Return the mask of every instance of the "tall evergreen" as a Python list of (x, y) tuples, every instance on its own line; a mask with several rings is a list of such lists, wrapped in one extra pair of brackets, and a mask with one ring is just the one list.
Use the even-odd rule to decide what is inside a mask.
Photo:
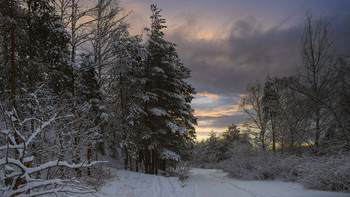
[(110, 96), (109, 100), (112, 101), (113, 111), (116, 117), (116, 126), (121, 133), (124, 153), (125, 157), (124, 162), (124, 167), (127, 168), (132, 166), (131, 162), (132, 158), (138, 160), (139, 156), (138, 156), (141, 132), (144, 128), (143, 120), (144, 112), (143, 110), (144, 94), (143, 88), (145, 83), (144, 72), (145, 46), (141, 42), (141, 37), (137, 36), (130, 36), (126, 28), (119, 31), (114, 46), (114, 52), (116, 60), (112, 67), (108, 70), (109, 76), (108, 78), (110, 87), (108, 88), (109, 96)]
[[(101, 128), (107, 117), (105, 114), (106, 108), (104, 104), (103, 97), (103, 91), (102, 91), (97, 77), (96, 68), (95, 64), (92, 61), (88, 55), (82, 55), (82, 62), (78, 71), (77, 76), (78, 76), (76, 81), (77, 85), (77, 106), (76, 112), (82, 112), (87, 115), (85, 120), (89, 125), (84, 132), (88, 136), (78, 136), (78, 138), (84, 138), (87, 143), (87, 157), (88, 161), (91, 161), (92, 153), (92, 149), (97, 147), (100, 143), (100, 139), (102, 139), (102, 128)], [(100, 151), (104, 151), (104, 149), (100, 147)]]
[(193, 125), (197, 123), (193, 115), (193, 111), (190, 106), (191, 101), (195, 92), (193, 88), (185, 81), (189, 76), (190, 71), (181, 63), (176, 52), (174, 43), (169, 42), (164, 39), (164, 34), (162, 30), (167, 27), (164, 25), (165, 19), (160, 16), (161, 10), (155, 5), (151, 5), (152, 16), (151, 17), (152, 22), (149, 30), (148, 49), (148, 55), (146, 65), (147, 82), (146, 85), (146, 93), (150, 98), (145, 104), (145, 111), (147, 115), (145, 121), (150, 132), (145, 135), (145, 151), (146, 156), (145, 163), (146, 173), (157, 173), (158, 165), (158, 159), (162, 159), (163, 163), (167, 160), (177, 161), (189, 158), (195, 134)]
[[(14, 0), (1, 0), (0, 12), (1, 32), (1, 52), (2, 50), (1, 57), (1, 75), (2, 81), (8, 81), (2, 84), (2, 93), (3, 99), (10, 100), (11, 102), (11, 107), (17, 108), (17, 104), (16, 99), (18, 92), (20, 80), (22, 77), (20, 76), (22, 67), (19, 68), (18, 57), (18, 52), (22, 44), (21, 39), (25, 38), (26, 34), (24, 28), (25, 21), (24, 20), (24, 13), (21, 7), (21, 2)], [(7, 91), (10, 94), (6, 94)]]
[(4, 89), (11, 90), (11, 97), (14, 107), (16, 102), (15, 97), (19, 94), (25, 94), (21, 90), (28, 89), (33, 92), (35, 87), (39, 84), (48, 82), (53, 89), (57, 92), (61, 92), (68, 88), (68, 81), (66, 71), (66, 67), (70, 65), (67, 59), (68, 51), (67, 46), (69, 38), (64, 26), (62, 25), (61, 20), (55, 13), (50, 0), (40, 0), (36, 1), (28, 0), (24, 2), (3, 0), (1, 3), (1, 36), (2, 38), (1, 47), (4, 52), (2, 56), (2, 73), (12, 73), (3, 77), (12, 83), (7, 83), (2, 86)]

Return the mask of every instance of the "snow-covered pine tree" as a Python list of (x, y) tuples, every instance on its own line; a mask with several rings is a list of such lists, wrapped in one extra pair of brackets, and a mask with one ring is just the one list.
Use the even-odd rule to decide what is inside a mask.
[(149, 129), (149, 133), (144, 133), (145, 157), (145, 173), (156, 173), (161, 163), (164, 170), (166, 160), (177, 162), (181, 160), (189, 158), (192, 149), (193, 141), (195, 137), (195, 133), (193, 125), (197, 123), (189, 102), (193, 99), (194, 89), (184, 80), (190, 77), (190, 72), (180, 61), (176, 52), (174, 43), (169, 42), (164, 39), (164, 34), (162, 30), (167, 27), (164, 25), (165, 19), (160, 16), (161, 10), (155, 5), (151, 5), (151, 27), (148, 34), (149, 38), (147, 43), (148, 55), (146, 63), (146, 74), (147, 80), (146, 87), (146, 94), (149, 98), (145, 105), (145, 111), (147, 115), (145, 120), (146, 125)]
[[(106, 120), (107, 116), (105, 112), (106, 110), (103, 99), (103, 92), (98, 82), (95, 64), (92, 61), (88, 55), (82, 55), (82, 62), (77, 74), (77, 103), (75, 113), (80, 113), (84, 114), (85, 118), (82, 122), (76, 122), (81, 125), (77, 129), (85, 128), (80, 132), (76, 133), (77, 147), (80, 143), (80, 138), (84, 138), (84, 142), (82, 146), (85, 146), (87, 152), (86, 156), (89, 163), (92, 159), (92, 154), (93, 148), (96, 148), (102, 138), (102, 130), (101, 126)], [(82, 156), (77, 155), (78, 158)]]
[(212, 131), (211, 131), (209, 135), (209, 137), (204, 143), (204, 149), (203, 154), (207, 155), (206, 160), (208, 162), (217, 162), (222, 160), (225, 159), (225, 154), (227, 150), (228, 147), (224, 144), (222, 139), (220, 139), (220, 135), (218, 136), (216, 132)]
[[(38, 1), (25, 1), (25, 3), (21, 3), (17, 1), (2, 1), (1, 12), (2, 17), (1, 22), (2, 27), (1, 31), (3, 39), (2, 46), (4, 52), (3, 59), (2, 73), (12, 73), (3, 78), (12, 83), (3, 84), (4, 89), (10, 90), (14, 93), (12, 95), (14, 100), (15, 95), (22, 95), (27, 92), (22, 92), (23, 88), (33, 92), (38, 83), (48, 83), (57, 93), (61, 93), (69, 89), (70, 78), (67, 74), (67, 67), (69, 67), (67, 46), (69, 39), (68, 35), (61, 22), (61, 20), (55, 13), (53, 8), (48, 0), (42, 0)], [(21, 84), (21, 88), (17, 88), (17, 84)]]
[(34, 1), (28, 0), (26, 3), (26, 9), (28, 28), (27, 30), (28, 34), (28, 42), (25, 55), (29, 56), (29, 61), (26, 59), (22, 65), (28, 64), (28, 76), (29, 88), (32, 89), (39, 83), (43, 82), (48, 83), (50, 88), (57, 94), (61, 94), (66, 93), (66, 96), (72, 96), (73, 92), (73, 86), (71, 69), (72, 65), (69, 59), (69, 53), (68, 46), (70, 37), (68, 32), (66, 30), (61, 18), (56, 14), (51, 0), (46, 0)]
[(24, 19), (24, 15), (23, 11), (21, 7), (21, 1), (13, 0), (2, 0), (0, 8), (0, 20), (1, 26), (0, 30), (2, 39), (1, 48), (2, 63), (1, 68), (1, 78), (7, 81), (1, 85), (3, 86), (2, 95), (3, 99), (7, 99), (11, 100), (11, 107), (17, 108), (16, 98), (18, 94), (18, 85), (22, 78), (22, 70), (18, 69), (18, 60), (23, 57), (20, 57), (18, 52), (22, 45), (20, 37), (26, 37), (25, 31), (23, 27), (25, 23)]
[(144, 114), (143, 105), (145, 97), (144, 92), (144, 88), (146, 80), (144, 76), (144, 70), (145, 48), (140, 36), (130, 36), (127, 30), (127, 25), (124, 25), (125, 29), (120, 29), (121, 32), (118, 32), (116, 40), (114, 44), (114, 52), (117, 60), (114, 65), (114, 66), (109, 69), (109, 77), (110, 83), (109, 91), (110, 99), (113, 104), (115, 113), (118, 121), (116, 125), (121, 134), (123, 141), (123, 150), (125, 156), (124, 161), (124, 167), (132, 169), (132, 161), (135, 160), (135, 169), (138, 170), (138, 167), (140, 158), (139, 153), (142, 147), (140, 147), (141, 141), (141, 131), (145, 130), (145, 125), (143, 119)]

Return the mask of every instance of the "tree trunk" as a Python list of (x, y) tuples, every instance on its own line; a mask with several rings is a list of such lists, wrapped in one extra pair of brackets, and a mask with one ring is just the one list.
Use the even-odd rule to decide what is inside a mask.
[(130, 170), (131, 172), (133, 170), (132, 163), (132, 158), (133, 157), (129, 156), (129, 160)]
[(284, 135), (282, 135), (281, 142), (281, 152), (283, 155), (284, 151)]
[[(80, 138), (77, 133), (74, 139), (74, 146), (75, 146), (74, 148), (75, 154), (73, 158), (75, 159), (73, 161), (75, 164), (80, 163), (80, 150), (79, 148)], [(77, 168), (75, 171), (76, 171), (78, 177), (82, 176), (81, 175), (81, 170)]]
[[(126, 144), (127, 137), (125, 123), (124, 103), (123, 94), (123, 87), (122, 72), (120, 72), (120, 102), (122, 118), (122, 122), (123, 138), (123, 147), (125, 155), (124, 162), (124, 169), (127, 169), (128, 167), (128, 161), (129, 157), (128, 150)], [(131, 166), (131, 163), (130, 164)]]
[(315, 140), (314, 144), (315, 144), (317, 151), (319, 147), (320, 129), (320, 111), (318, 107), (316, 108), (315, 117)]
[(293, 129), (290, 129), (291, 135), (291, 146), (290, 144), (291, 148), (290, 146), (291, 150), (291, 153), (294, 154), (294, 133)]
[(29, 84), (30, 92), (33, 92), (34, 90), (33, 73), (33, 51), (32, 47), (33, 45), (33, 41), (32, 37), (33, 37), (31, 20), (31, 2), (33, 1), (27, 1), (28, 11), (28, 19), (27, 23), (28, 27), (29, 45), (28, 44), (29, 60)]
[[(88, 144), (87, 154), (88, 164), (92, 163), (91, 162), (92, 156), (92, 145), (90, 141)], [(88, 167), (87, 172), (88, 176), (90, 176), (91, 175), (90, 168), (91, 167)]]
[(74, 69), (76, 61), (76, 49), (77, 45), (76, 36), (76, 31), (77, 13), (77, 3), (73, 0), (72, 2), (71, 25), (71, 59), (72, 65), (71, 69), (72, 85), (72, 90), (74, 101), (75, 106), (76, 104), (76, 100), (77, 100), (76, 96), (75, 77), (75, 71)]
[(166, 167), (166, 160), (164, 159), (162, 159), (162, 170), (165, 171)]
[(150, 152), (150, 174), (154, 174), (154, 150), (153, 148)]
[(260, 140), (262, 144), (262, 148), (264, 152), (266, 148), (265, 145), (265, 129), (264, 126), (261, 130), (260, 135)]
[(14, 27), (12, 27), (11, 32), (11, 96), (12, 104), (14, 109), (17, 110), (16, 95), (16, 81), (15, 83), (16, 75), (15, 56), (15, 32)]
[(155, 174), (158, 175), (158, 168), (159, 162), (158, 149), (155, 149)]
[(135, 163), (135, 171), (138, 172), (140, 170), (138, 169), (139, 161), (138, 160), (140, 159), (136, 158)]
[(273, 143), (272, 146), (273, 152), (276, 152), (276, 139), (275, 126), (274, 119), (272, 113), (270, 113), (271, 122), (272, 132), (272, 139)]
[(150, 151), (148, 149), (148, 145), (146, 141), (145, 148), (145, 157), (144, 161), (145, 169), (145, 173), (148, 174), (151, 172), (149, 170), (150, 166), (150, 153), (149, 153)]

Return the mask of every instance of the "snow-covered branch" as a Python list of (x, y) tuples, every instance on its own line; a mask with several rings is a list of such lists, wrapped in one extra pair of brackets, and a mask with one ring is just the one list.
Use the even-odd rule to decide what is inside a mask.
[[(54, 124), (59, 119), (63, 119), (69, 117), (73, 117), (73, 115), (61, 116), (58, 117), (56, 113), (46, 121), (42, 121), (39, 117), (27, 118), (21, 121), (19, 117), (15, 111), (7, 112), (1, 107), (6, 120), (10, 128), (1, 130), (0, 134), (3, 135), (3, 141), (1, 142), (0, 151), (6, 151), (0, 160), (0, 173), (5, 176), (1, 178), (0, 187), (0, 196), (34, 196), (45, 195), (51, 193), (65, 193), (69, 194), (76, 193), (82, 194), (91, 193), (94, 191), (84, 187), (78, 186), (79, 182), (72, 179), (60, 179), (53, 175), (49, 170), (54, 169), (55, 172), (58, 169), (76, 169), (89, 168), (105, 161), (83, 162), (71, 162), (63, 161), (59, 155), (57, 159), (52, 159), (46, 162), (42, 160), (43, 156), (38, 153), (37, 147), (42, 149), (38, 151), (45, 151), (45, 144), (47, 142), (41, 138), (49, 133), (50, 133), (49, 125), (56, 125)], [(33, 130), (26, 128), (26, 123), (30, 123), (31, 126), (34, 126)], [(63, 128), (61, 125), (57, 128)], [(41, 176), (42, 173), (46, 176)]]

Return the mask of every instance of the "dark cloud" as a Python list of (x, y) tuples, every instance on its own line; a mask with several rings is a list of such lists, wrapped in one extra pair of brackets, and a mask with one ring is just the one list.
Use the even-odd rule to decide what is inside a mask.
[(180, 56), (185, 64), (192, 70), (192, 76), (191, 81), (199, 92), (206, 90), (210, 92), (222, 94), (237, 93), (243, 93), (246, 85), (258, 79), (263, 80), (268, 72), (272, 75), (289, 75), (293, 73), (299, 58), (299, 40), (302, 30), (302, 26), (295, 26), (284, 30), (272, 29), (265, 32), (253, 18), (249, 20), (242, 20), (233, 24), (229, 36), (225, 40), (217, 39), (210, 40), (198, 39), (188, 39), (184, 33), (184, 29), (178, 29), (174, 31), (169, 35), (169, 39), (179, 44), (178, 49)]

